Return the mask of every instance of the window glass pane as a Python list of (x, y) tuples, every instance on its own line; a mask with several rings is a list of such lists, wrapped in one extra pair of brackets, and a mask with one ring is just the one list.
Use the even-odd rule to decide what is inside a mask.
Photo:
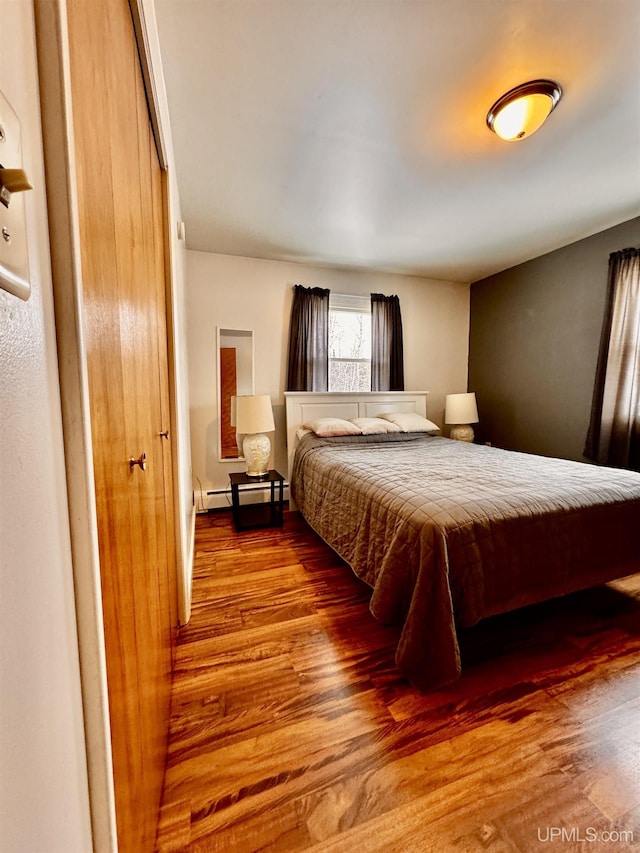
[(331, 293), (329, 317), (329, 391), (367, 391), (371, 390), (370, 368), (371, 352), (371, 328), (370, 297)]
[(358, 312), (330, 310), (329, 319), (329, 358), (362, 358), (371, 359), (371, 324), (370, 315)]
[(329, 364), (329, 391), (371, 391), (370, 362), (330, 361)]

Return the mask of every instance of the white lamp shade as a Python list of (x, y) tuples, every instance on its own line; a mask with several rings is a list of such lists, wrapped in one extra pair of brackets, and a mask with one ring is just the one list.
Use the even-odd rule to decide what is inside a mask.
[(445, 423), (450, 424), (466, 424), (477, 423), (479, 420), (475, 392), (466, 393), (450, 394), (446, 396), (445, 417)]
[(251, 434), (275, 431), (275, 426), (270, 395), (247, 395), (235, 397), (235, 424), (237, 432), (241, 434)]

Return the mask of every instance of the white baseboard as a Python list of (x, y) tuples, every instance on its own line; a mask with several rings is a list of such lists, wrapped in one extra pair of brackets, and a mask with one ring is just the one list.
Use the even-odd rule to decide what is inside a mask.
[(201, 513), (216, 509), (231, 508), (231, 494), (230, 490), (216, 490), (209, 493), (205, 490), (195, 490), (195, 497), (196, 512)]
[[(229, 489), (207, 490), (197, 490), (194, 492), (196, 509), (197, 513), (207, 512), (208, 510), (225, 509), (231, 509), (232, 503), (231, 490)], [(250, 492), (251, 496), (250, 500), (257, 503), (262, 502), (268, 502), (270, 499), (270, 483), (257, 484), (257, 482), (254, 486), (241, 488), (243, 493)], [(284, 500), (289, 500), (289, 490), (288, 483), (284, 483)], [(244, 501), (248, 500), (245, 496)]]

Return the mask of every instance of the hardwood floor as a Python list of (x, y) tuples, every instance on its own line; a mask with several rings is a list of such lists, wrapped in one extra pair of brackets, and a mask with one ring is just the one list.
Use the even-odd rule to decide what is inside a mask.
[(296, 514), (287, 514), (284, 527), (236, 534), (228, 513), (198, 516), (192, 619), (179, 633), (173, 689), (169, 748), (157, 850), (197, 853), (276, 851), (432, 853), (487, 851), (640, 851), (640, 576), (493, 619), (463, 634), (463, 677), (453, 686), (422, 696), (397, 674), (392, 656), (399, 630), (377, 624), (368, 612), (368, 590)]

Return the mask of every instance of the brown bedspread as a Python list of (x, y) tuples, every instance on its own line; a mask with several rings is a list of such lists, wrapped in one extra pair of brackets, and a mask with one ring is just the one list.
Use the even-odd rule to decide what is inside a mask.
[(372, 614), (383, 623), (403, 625), (395, 659), (398, 667), (420, 689), (430, 689), (454, 681), (461, 671), (456, 626), (471, 626), (483, 618), (640, 571), (640, 474), (520, 453), (417, 434), (322, 439), (308, 434), (297, 447), (291, 482), (292, 495), (306, 520), (373, 590), (370, 607)]

